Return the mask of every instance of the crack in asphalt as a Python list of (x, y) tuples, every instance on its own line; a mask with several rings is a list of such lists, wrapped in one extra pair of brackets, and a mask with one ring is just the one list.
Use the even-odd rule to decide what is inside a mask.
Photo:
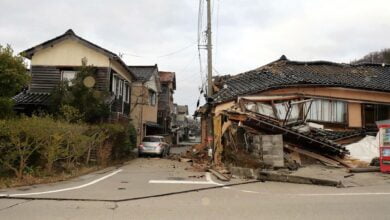
[(31, 202), (33, 200), (24, 200), (23, 198), (24, 201), (11, 205), (0, 209), (0, 212), (14, 207), (28, 202)]
[(222, 185), (192, 189), (167, 193), (158, 194), (154, 195), (146, 196), (135, 197), (122, 199), (90, 199), (66, 198), (44, 197), (24, 197), (0, 196), (0, 199), (7, 200), (13, 200), (11, 199), (20, 200), (25, 200), (32, 201), (36, 200), (51, 201), (73, 201), (94, 202), (109, 202), (118, 203), (131, 201), (148, 199), (155, 198), (170, 196), (175, 195), (188, 193), (204, 191), (209, 190), (218, 189), (226, 187), (244, 185), (248, 184), (264, 182), (264, 181), (254, 180), (256, 181), (250, 181), (242, 183), (238, 183)]

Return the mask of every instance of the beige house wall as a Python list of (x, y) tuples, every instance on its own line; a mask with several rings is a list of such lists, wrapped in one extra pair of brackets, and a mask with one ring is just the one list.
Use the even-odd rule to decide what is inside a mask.
[(129, 82), (130, 82), (134, 81), (132, 80), (130, 75), (128, 71), (117, 61), (115, 60), (111, 60), (111, 67), (115, 72), (119, 73), (122, 77)]
[(131, 116), (132, 122), (137, 131), (137, 145), (140, 144), (141, 140), (145, 135), (144, 127), (143, 125), (147, 122), (152, 122), (157, 123), (157, 118), (158, 104), (157, 100), (155, 106), (149, 105), (148, 99), (149, 97), (148, 88), (144, 87), (146, 85), (139, 82), (137, 82), (132, 84), (131, 105)]
[(308, 96), (317, 96), (322, 97), (337, 98), (347, 100), (351, 102), (364, 103), (390, 103), (390, 97), (389, 93), (363, 90), (351, 89), (331, 87), (323, 87), (309, 88), (301, 87), (299, 88), (289, 88), (273, 90), (267, 91), (259, 94), (266, 95), (273, 95), (298, 94)]
[(349, 127), (358, 127), (356, 128), (362, 127), (362, 105), (359, 103), (348, 103), (348, 123)]
[(88, 62), (87, 61), (88, 65), (93, 65), (97, 67), (109, 67), (109, 58), (103, 54), (98, 52), (95, 50), (74, 39), (71, 38), (52, 45), (52, 47), (48, 47), (37, 51), (32, 57), (31, 61), (31, 65), (59, 66), (81, 66), (83, 58), (87, 58)]

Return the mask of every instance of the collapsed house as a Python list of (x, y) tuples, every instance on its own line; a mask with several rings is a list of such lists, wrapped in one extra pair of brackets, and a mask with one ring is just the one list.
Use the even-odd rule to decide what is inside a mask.
[(367, 134), (375, 134), (377, 130), (376, 121), (390, 119), (390, 66), (382, 64), (342, 64), (324, 61), (304, 62), (290, 61), (283, 55), (280, 59), (254, 70), (232, 76), (218, 77), (214, 79), (214, 94), (211, 101), (197, 110), (196, 114), (202, 118), (202, 146), (206, 146), (211, 137), (207, 135), (207, 120), (212, 116), (213, 122), (214, 143), (213, 150), (215, 164), (228, 163), (239, 163), (240, 160), (251, 161), (258, 167), (284, 167), (286, 162), (303, 155), (319, 160), (324, 163), (337, 166), (341, 165), (348, 166), (342, 159), (350, 153), (343, 145), (358, 141)]

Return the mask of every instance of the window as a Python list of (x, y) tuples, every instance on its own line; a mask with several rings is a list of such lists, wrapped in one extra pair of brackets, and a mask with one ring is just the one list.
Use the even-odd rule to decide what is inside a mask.
[(156, 92), (152, 90), (149, 90), (149, 105), (155, 106), (156, 104)]
[(313, 101), (310, 108), (310, 103), (306, 103), (305, 105), (305, 109), (308, 113), (307, 120), (318, 121), (336, 123), (342, 123), (346, 122), (346, 114), (347, 110), (346, 103), (341, 101), (329, 100), (322, 100), (318, 99)]
[(117, 95), (118, 79), (119, 78), (115, 75), (113, 75), (112, 82), (112, 91), (114, 95)]
[(67, 82), (68, 82), (68, 85), (71, 86), (72, 86), (73, 82), (72, 84), (72, 80), (74, 80), (76, 76), (76, 71), (72, 71), (64, 70), (61, 75), (62, 81)]
[(125, 83), (125, 102), (128, 103), (129, 103), (130, 99), (130, 88), (128, 83), (126, 81)]
[(124, 80), (120, 79), (117, 75), (113, 75), (112, 86), (112, 91), (113, 93), (116, 97), (123, 96), (124, 92), (123, 89), (124, 91)]

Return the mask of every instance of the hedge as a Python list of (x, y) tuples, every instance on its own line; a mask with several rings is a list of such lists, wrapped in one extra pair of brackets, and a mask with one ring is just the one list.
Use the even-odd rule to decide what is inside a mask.
[(131, 126), (125, 126), (118, 124), (109, 124), (91, 125), (80, 123), (74, 124), (54, 119), (50, 117), (23, 117), (14, 119), (0, 120), (0, 173), (3, 175), (13, 175), (22, 179), (27, 170), (44, 170), (46, 174), (51, 174), (55, 171), (62, 170), (68, 170), (81, 165), (86, 165), (95, 158), (97, 164), (105, 165), (111, 161), (121, 159), (128, 157), (135, 142), (131, 131)]

